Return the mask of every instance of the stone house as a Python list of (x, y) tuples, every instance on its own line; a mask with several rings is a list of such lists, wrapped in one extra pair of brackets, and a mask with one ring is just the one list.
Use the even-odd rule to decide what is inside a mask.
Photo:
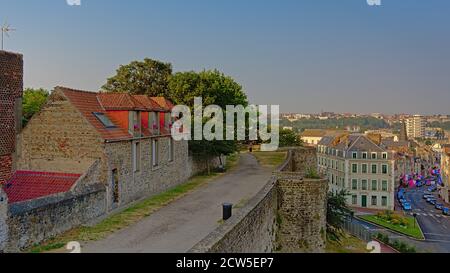
[(17, 165), (19, 170), (27, 170), (71, 174), (84, 174), (95, 162), (99, 161), (100, 181), (106, 186), (108, 208), (113, 209), (143, 197), (158, 193), (183, 182), (195, 172), (193, 160), (189, 158), (187, 141), (173, 141), (170, 131), (172, 122), (170, 114), (172, 104), (167, 99), (118, 93), (99, 93), (76, 90), (62, 87), (56, 87), (43, 109), (31, 119), (29, 123), (19, 136)]

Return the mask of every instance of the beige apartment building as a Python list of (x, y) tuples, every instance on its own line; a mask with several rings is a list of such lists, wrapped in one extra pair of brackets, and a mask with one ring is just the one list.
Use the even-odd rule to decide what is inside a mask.
[(450, 144), (446, 144), (448, 145), (443, 145), (443, 147), (441, 155), (441, 174), (444, 185), (443, 186), (440, 190), (440, 194), (442, 198), (446, 203), (450, 203), (450, 197), (449, 199), (450, 191), (450, 185), (449, 187), (450, 179)]
[(359, 208), (365, 208), (381, 210), (394, 210), (396, 177), (395, 170), (395, 163), (394, 154), (383, 147), (380, 135), (345, 134), (337, 136), (324, 136), (318, 145), (318, 171), (328, 177), (330, 186), (330, 192), (337, 193), (343, 190), (349, 191), (348, 202), (349, 206)]
[(414, 115), (414, 116), (407, 119), (406, 122), (407, 135), (409, 139), (416, 138), (425, 138), (426, 118), (420, 115)]

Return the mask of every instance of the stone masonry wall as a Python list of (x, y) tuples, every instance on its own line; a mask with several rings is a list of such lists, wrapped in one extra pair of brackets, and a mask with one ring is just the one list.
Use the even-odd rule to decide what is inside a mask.
[(23, 92), (23, 59), (22, 55), (3, 51), (0, 51), (0, 184), (2, 184), (11, 177), (13, 170), (13, 155), (15, 151), (16, 141), (16, 135), (19, 131), (21, 126), (21, 100)]
[(103, 152), (104, 142), (99, 136), (97, 132), (70, 103), (63, 95), (60, 91), (54, 91), (47, 103), (39, 113), (34, 116), (19, 136), (18, 149), (18, 169), (51, 172), (76, 173), (81, 174), (85, 172), (94, 162), (103, 157)]
[(105, 190), (104, 186), (99, 184), (87, 186), (83, 193), (76, 194), (72, 192), (65, 193), (21, 203), (13, 204), (10, 207), (10, 216), (8, 219), (9, 233), (6, 251), (11, 252), (17, 252), (38, 243), (93, 220), (105, 214), (106, 213)]
[(191, 253), (271, 253), (276, 251), (276, 239), (278, 226), (277, 219), (277, 193), (275, 185), (276, 181), (275, 177), (266, 185), (264, 189), (257, 194), (251, 201), (234, 216), (190, 250)]
[(6, 245), (8, 234), (8, 227), (7, 223), (8, 213), (8, 200), (6, 194), (2, 189), (0, 186), (0, 254), (2, 251), (2, 249), (4, 249)]
[(318, 253), (324, 250), (326, 238), (326, 202), (327, 198), (328, 184), (326, 180), (301, 179), (293, 177), (283, 177), (283, 173), (281, 173), (277, 183), (278, 193), (278, 214), (280, 225), (277, 241), (278, 249), (283, 252), (309, 252)]
[[(152, 167), (152, 139), (143, 139), (139, 141), (124, 141), (106, 144), (106, 152), (108, 175), (108, 181), (112, 182), (112, 170), (117, 169), (119, 173), (119, 206), (126, 204), (144, 197), (147, 197), (164, 191), (185, 181), (189, 178), (186, 166), (188, 159), (188, 155), (187, 142), (183, 141), (179, 142), (174, 141), (174, 161), (169, 161), (169, 144), (170, 138), (166, 137), (162, 138), (158, 138), (159, 152), (159, 167)], [(141, 165), (138, 172), (133, 172), (132, 163), (132, 143), (140, 142)], [(112, 200), (111, 192), (108, 199)]]
[(218, 253), (222, 252), (229, 253), (254, 252), (259, 253), (282, 252), (323, 252), (325, 244), (326, 228), (326, 214), (328, 183), (326, 179), (305, 179), (305, 172), (316, 166), (315, 149), (303, 148), (298, 148), (290, 151), (288, 160), (284, 163), (262, 191), (234, 216), (194, 247), (190, 252), (197, 253), (203, 253), (207, 252)]

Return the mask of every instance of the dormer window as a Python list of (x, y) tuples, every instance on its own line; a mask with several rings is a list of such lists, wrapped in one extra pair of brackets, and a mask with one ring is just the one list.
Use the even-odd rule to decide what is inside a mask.
[(136, 133), (140, 134), (141, 124), (141, 113), (137, 111), (129, 111), (129, 132), (133, 134), (137, 134)]
[(353, 159), (357, 159), (357, 152), (352, 152), (352, 157)]
[(103, 113), (97, 112), (93, 112), (93, 115), (107, 128), (116, 128), (116, 125)]
[(159, 113), (157, 112), (153, 112), (149, 113), (149, 127), (152, 131), (155, 134), (159, 134), (160, 126), (159, 117)]
[(362, 154), (362, 158), (365, 159), (369, 158), (368, 157), (368, 156), (367, 152), (363, 152)]

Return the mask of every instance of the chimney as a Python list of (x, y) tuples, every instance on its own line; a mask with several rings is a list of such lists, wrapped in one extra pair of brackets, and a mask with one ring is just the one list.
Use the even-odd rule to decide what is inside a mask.
[(14, 161), (16, 146), (16, 137), (20, 130), (22, 125), (21, 121), (22, 117), (23, 76), (23, 59), (22, 55), (4, 51), (0, 51), (0, 185), (5, 183), (11, 176), (14, 170)]

